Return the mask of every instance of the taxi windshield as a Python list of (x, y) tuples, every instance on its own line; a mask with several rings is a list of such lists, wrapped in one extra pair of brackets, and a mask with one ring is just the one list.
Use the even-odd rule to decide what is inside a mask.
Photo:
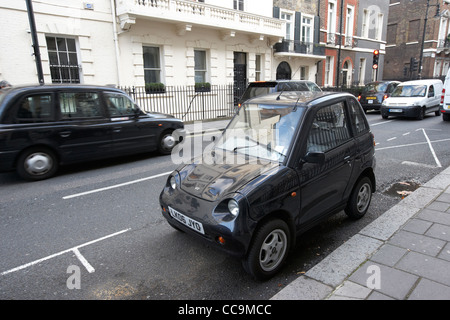
[(264, 159), (271, 161), (283, 162), (286, 156), (293, 139), (295, 132), (304, 111), (302, 107), (257, 104), (244, 104), (237, 114), (232, 120), (224, 133), (217, 142), (216, 147), (224, 150)]

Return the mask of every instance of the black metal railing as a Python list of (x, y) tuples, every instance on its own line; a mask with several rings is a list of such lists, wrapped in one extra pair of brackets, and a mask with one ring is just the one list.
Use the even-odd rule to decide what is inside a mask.
[(132, 97), (142, 110), (150, 112), (158, 112), (172, 115), (187, 122), (221, 118), (228, 118), (233, 116), (236, 110), (233, 83), (226, 85), (212, 85), (206, 89), (195, 89), (195, 86), (167, 86), (162, 90), (155, 91), (149, 90), (144, 87), (135, 86), (127, 87), (119, 87)]
[(295, 40), (285, 40), (285, 39), (281, 42), (274, 45), (275, 52), (281, 52), (298, 53), (302, 54), (321, 55), (325, 55), (325, 47), (316, 43), (299, 41)]

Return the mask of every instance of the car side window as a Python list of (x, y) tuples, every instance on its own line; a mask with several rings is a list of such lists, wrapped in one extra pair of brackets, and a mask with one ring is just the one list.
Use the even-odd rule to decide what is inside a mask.
[(352, 125), (352, 127), (355, 133), (355, 135), (358, 135), (369, 130), (369, 127), (365, 117), (362, 109), (357, 102), (353, 99), (349, 99), (349, 107), (350, 117)]
[(434, 86), (432, 85), (430, 85), (428, 95), (428, 97), (434, 97)]
[(340, 102), (335, 104), (321, 108), (316, 114), (313, 121), (312, 126), (307, 139), (307, 152), (325, 152), (334, 148), (344, 143), (350, 139), (350, 135), (348, 127), (348, 123), (344, 108), (344, 102)]
[(33, 95), (26, 97), (20, 102), (16, 112), (15, 121), (17, 123), (23, 123), (42, 122), (49, 121), (53, 120), (53, 106), (52, 95), (49, 93), (45, 94), (39, 94)]
[(62, 118), (63, 119), (90, 118), (101, 117), (102, 113), (98, 92), (62, 92), (59, 96), (60, 110)]
[(135, 115), (135, 104), (127, 96), (117, 93), (113, 93), (109, 92), (104, 94), (106, 102), (107, 108), (111, 116)]

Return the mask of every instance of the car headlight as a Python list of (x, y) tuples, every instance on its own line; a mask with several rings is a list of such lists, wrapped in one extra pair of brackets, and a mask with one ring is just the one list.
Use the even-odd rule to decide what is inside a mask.
[(173, 173), (169, 179), (169, 185), (172, 190), (175, 190), (180, 183), (180, 179), (178, 173)]
[(237, 217), (239, 213), (239, 205), (236, 200), (232, 199), (228, 201), (228, 209), (232, 216)]

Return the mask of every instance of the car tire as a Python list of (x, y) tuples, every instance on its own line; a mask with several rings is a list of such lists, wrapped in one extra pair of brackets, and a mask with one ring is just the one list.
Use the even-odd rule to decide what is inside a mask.
[(57, 172), (58, 168), (58, 162), (57, 158), (53, 152), (47, 148), (35, 147), (36, 148), (31, 148), (23, 152), (19, 157), (17, 163), (17, 171), (20, 176), (24, 179), (32, 181), (35, 181), (47, 179), (53, 176)]
[(450, 121), (450, 114), (443, 113), (442, 115), (443, 117), (443, 121)]
[(424, 107), (420, 109), (419, 112), (418, 117), (417, 115), (417, 120), (423, 120), (425, 117), (425, 107)]
[(244, 269), (257, 280), (266, 280), (274, 276), (281, 268), (286, 259), (290, 248), (291, 236), (289, 227), (284, 221), (276, 219), (268, 221), (256, 230), (246, 257), (242, 262)]
[(366, 213), (370, 205), (372, 197), (372, 184), (371, 180), (367, 177), (363, 177), (363, 178), (359, 180), (353, 189), (348, 201), (347, 206), (345, 209), (345, 213), (351, 218), (356, 220), (362, 218)]
[(158, 140), (158, 152), (163, 155), (167, 155), (170, 154), (177, 143), (173, 134), (173, 131), (169, 130), (165, 130), (167, 131), (162, 132)]

